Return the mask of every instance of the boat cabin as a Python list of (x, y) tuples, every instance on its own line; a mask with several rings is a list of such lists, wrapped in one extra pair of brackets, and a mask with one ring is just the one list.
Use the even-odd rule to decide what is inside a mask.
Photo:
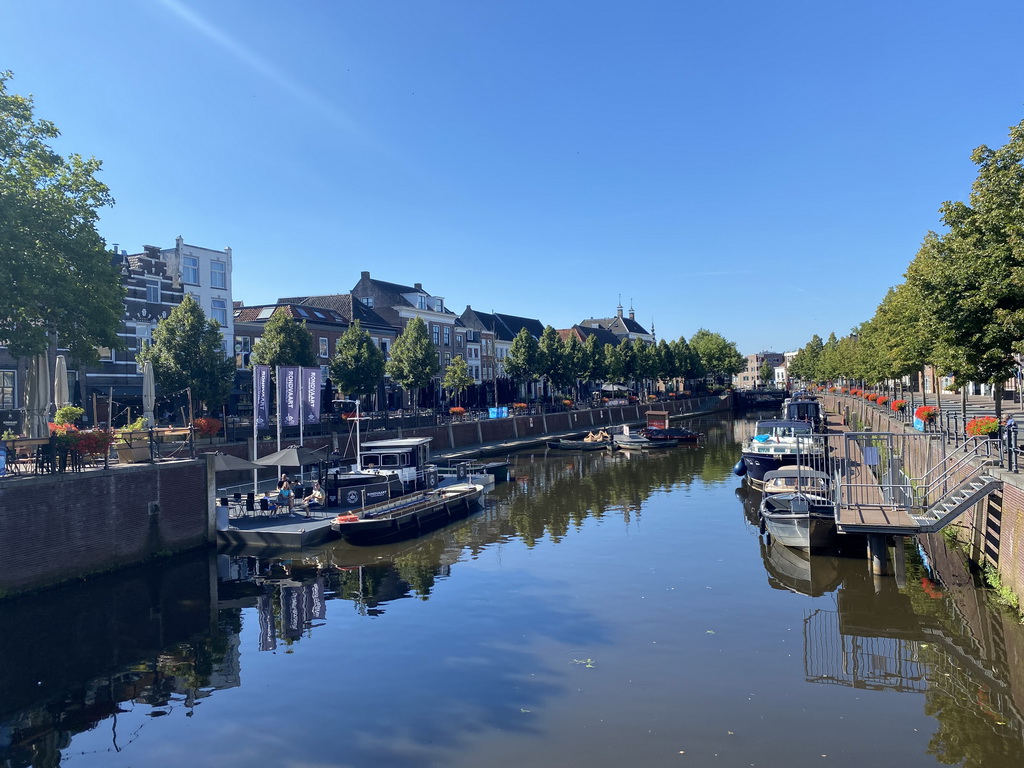
[(755, 424), (755, 434), (752, 439), (756, 442), (767, 442), (772, 439), (778, 439), (804, 437), (810, 436), (813, 432), (811, 423), (801, 420), (772, 419), (759, 421)]
[[(368, 472), (396, 474), (408, 488), (431, 487), (436, 485), (436, 468), (429, 463), (430, 456), (429, 447), (432, 437), (418, 437), (362, 442), (359, 453), (358, 462), (352, 469), (356, 472)], [(433, 486), (428, 482), (433, 477)]]
[(665, 430), (669, 428), (669, 411), (657, 411), (651, 410), (646, 413), (647, 420), (646, 427), (649, 429)]
[(817, 428), (823, 424), (824, 416), (822, 407), (819, 401), (807, 398), (792, 398), (783, 403), (782, 419), (798, 421), (805, 421)]
[(789, 466), (765, 473), (763, 483), (763, 493), (767, 495), (775, 493), (796, 492), (814, 494), (820, 496), (830, 496), (831, 480), (828, 474), (805, 466)]

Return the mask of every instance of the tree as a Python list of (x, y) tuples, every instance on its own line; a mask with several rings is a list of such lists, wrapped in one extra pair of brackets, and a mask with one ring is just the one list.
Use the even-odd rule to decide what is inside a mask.
[(296, 322), (290, 315), (286, 307), (278, 307), (264, 326), (262, 338), (253, 347), (250, 359), (252, 364), (268, 365), (274, 368), (278, 366), (313, 366), (317, 364), (312, 334), (307, 330), (305, 321)]
[(455, 398), (457, 404), (460, 404), (462, 394), (475, 382), (474, 378), (470, 375), (468, 365), (461, 355), (457, 355), (445, 369), (444, 377), (442, 382), (442, 386), (449, 390)]
[(227, 401), (234, 380), (235, 360), (225, 355), (220, 325), (214, 320), (206, 318), (202, 309), (191, 295), (187, 294), (182, 303), (173, 309), (167, 318), (160, 320), (153, 332), (152, 343), (143, 347), (136, 357), (140, 364), (148, 360), (152, 362), (156, 382), (165, 394), (178, 392), (187, 388), (191, 390), (192, 404), (215, 410)]
[(689, 346), (699, 358), (702, 366), (707, 373), (715, 378), (718, 383), (727, 380), (746, 368), (746, 360), (738, 351), (734, 342), (729, 341), (719, 334), (702, 328), (697, 331), (690, 339)]
[(1020, 352), (1024, 331), (1024, 163), (1024, 125), (1024, 121), (1010, 129), (1008, 142), (997, 150), (982, 145), (973, 151), (971, 159), (979, 168), (968, 202), (945, 202), (941, 208), (943, 222), (950, 231), (937, 241), (938, 251), (934, 273), (918, 275), (946, 356), (947, 367), (956, 366), (954, 373), (992, 383), (995, 387), (996, 414), (1000, 415), (1002, 383), (1015, 371), (1014, 352)]
[(540, 353), (538, 341), (523, 327), (510, 344), (509, 351), (505, 359), (505, 370), (508, 377), (520, 385), (524, 384), (528, 381), (537, 379), (540, 374)]
[(775, 369), (766, 358), (759, 370), (759, 378), (763, 386), (767, 387), (774, 379), (774, 373)]
[(820, 336), (814, 334), (808, 343), (798, 351), (790, 365), (790, 371), (793, 377), (806, 381), (813, 381), (817, 379), (817, 369), (820, 356), (824, 346)]
[(586, 369), (587, 373), (582, 377), (593, 382), (606, 380), (607, 375), (604, 349), (600, 344), (595, 334), (591, 334), (583, 344)]
[(421, 318), (413, 317), (392, 346), (390, 359), (386, 362), (386, 371), (393, 381), (404, 389), (415, 391), (417, 403), (419, 389), (427, 385), (439, 373), (440, 365), (436, 350), (428, 337), (426, 325)]
[(329, 362), (330, 375), (333, 383), (341, 393), (352, 395), (367, 395), (375, 393), (384, 379), (385, 361), (383, 353), (373, 342), (368, 332), (361, 328), (360, 322), (356, 319), (338, 340), (335, 356)]
[(114, 203), (107, 187), (94, 177), (102, 166), (98, 160), (73, 154), (65, 158), (54, 152), (48, 143), (60, 135), (54, 123), (33, 118), (33, 99), (8, 93), (6, 85), (12, 73), (0, 71), (0, 336), (13, 356), (34, 355), (46, 350), (55, 334), (58, 343), (84, 364), (97, 360), (96, 347), (121, 348), (117, 334), (123, 319), (124, 288), (96, 227), (98, 209)]
[(580, 342), (575, 333), (570, 333), (564, 345), (563, 364), (563, 378), (573, 386), (575, 399), (579, 401), (579, 382), (588, 378), (590, 367), (586, 348)]
[(633, 359), (634, 373), (640, 386), (645, 393), (649, 392), (648, 384), (658, 376), (661, 359), (655, 344), (636, 343), (633, 347)]
[(548, 379), (551, 398), (554, 399), (556, 388), (560, 388), (566, 385), (565, 375), (564, 346), (560, 336), (551, 325), (546, 325), (538, 343), (538, 372)]

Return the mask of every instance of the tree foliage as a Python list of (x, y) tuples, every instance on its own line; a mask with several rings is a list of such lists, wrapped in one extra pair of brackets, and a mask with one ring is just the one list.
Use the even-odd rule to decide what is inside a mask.
[(313, 366), (317, 364), (312, 333), (307, 330), (305, 321), (297, 322), (291, 317), (286, 308), (277, 308), (264, 326), (262, 338), (253, 347), (250, 359), (252, 364), (268, 365), (273, 368), (277, 366)]
[(476, 383), (470, 374), (468, 364), (461, 355), (457, 355), (446, 368), (444, 374), (442, 382), (442, 386), (448, 390), (459, 400), (468, 387)]
[(153, 332), (152, 343), (143, 347), (136, 358), (140, 364), (148, 360), (152, 361), (156, 383), (167, 396), (190, 387), (193, 404), (202, 405), (214, 410), (227, 401), (234, 380), (235, 360), (225, 355), (220, 325), (215, 320), (206, 318), (202, 309), (191, 295), (186, 295), (182, 303), (173, 309), (167, 318), (160, 320)]
[(509, 351), (505, 359), (505, 371), (507, 376), (517, 383), (521, 384), (538, 378), (540, 374), (541, 358), (538, 341), (523, 327), (510, 344)]
[(102, 163), (73, 153), (66, 158), (54, 152), (49, 143), (60, 135), (54, 123), (34, 117), (32, 99), (7, 92), (11, 72), (0, 72), (0, 338), (14, 356), (38, 354), (46, 349), (52, 340), (48, 334), (56, 333), (61, 347), (68, 348), (74, 358), (85, 363), (96, 361), (96, 347), (120, 347), (117, 334), (122, 322), (124, 289), (96, 227), (98, 209), (114, 203), (107, 187), (96, 178)]
[(368, 395), (377, 391), (384, 378), (385, 362), (383, 353), (373, 342), (369, 333), (362, 328), (356, 319), (339, 339), (335, 355), (329, 362), (331, 381), (340, 392), (350, 395)]
[(700, 360), (703, 369), (718, 380), (728, 380), (746, 368), (746, 358), (739, 353), (734, 342), (729, 341), (719, 334), (702, 328), (697, 331), (691, 338), (689, 342), (690, 347)]
[(429, 384), (432, 379), (439, 374), (440, 366), (436, 350), (428, 336), (426, 325), (421, 318), (414, 317), (408, 323), (403, 331), (392, 346), (390, 359), (386, 362), (386, 371), (395, 383), (407, 390), (416, 390)]

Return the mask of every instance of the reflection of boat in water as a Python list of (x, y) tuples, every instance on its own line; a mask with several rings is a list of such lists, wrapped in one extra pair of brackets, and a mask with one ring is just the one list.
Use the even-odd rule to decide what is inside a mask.
[(614, 444), (620, 449), (627, 450), (643, 450), (662, 449), (676, 446), (680, 441), (676, 439), (652, 439), (641, 435), (642, 430), (632, 433), (628, 425), (623, 425), (613, 435)]
[(763, 495), (759, 511), (761, 520), (765, 529), (775, 541), (784, 545), (801, 549), (816, 549), (831, 543), (836, 535), (835, 518), (835, 502), (832, 497), (830, 477), (824, 473), (800, 465), (772, 471), (764, 474)]
[(674, 440), (681, 443), (697, 443), (702, 434), (683, 427), (662, 429), (653, 427), (645, 427), (638, 431), (641, 436), (653, 441), (666, 440)]
[(813, 555), (806, 552), (787, 547), (774, 540), (769, 542), (762, 541), (761, 552), (770, 585), (774, 588), (787, 590), (814, 597), (836, 590), (842, 580), (838, 557)]
[(548, 441), (547, 446), (554, 449), (580, 451), (609, 450), (616, 447), (612, 441), (594, 441), (562, 439), (557, 441)]
[(481, 485), (465, 483), (446, 486), (428, 492), (411, 494), (391, 501), (363, 508), (353, 513), (341, 513), (335, 519), (330, 528), (349, 543), (362, 545), (396, 541), (415, 537), (453, 521), (468, 516), (479, 504), (485, 488)]

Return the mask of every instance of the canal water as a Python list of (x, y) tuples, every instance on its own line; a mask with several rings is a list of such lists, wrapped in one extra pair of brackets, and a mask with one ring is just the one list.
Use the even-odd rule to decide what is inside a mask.
[(412, 543), (361, 549), (337, 543), (294, 559), (192, 555), (0, 605), (0, 762), (1, 766), (394, 766), (404, 768), (492, 766), (978, 766), (1006, 768), (1023, 766), (1024, 634), (1014, 617), (996, 606), (941, 538), (906, 546), (899, 575), (873, 579), (857, 553), (809, 558), (764, 541), (752, 513), (758, 500), (731, 471), (753, 421), (717, 419), (701, 422), (705, 442), (647, 455), (537, 451), (512, 456), (513, 481), (497, 487), (474, 517)]

